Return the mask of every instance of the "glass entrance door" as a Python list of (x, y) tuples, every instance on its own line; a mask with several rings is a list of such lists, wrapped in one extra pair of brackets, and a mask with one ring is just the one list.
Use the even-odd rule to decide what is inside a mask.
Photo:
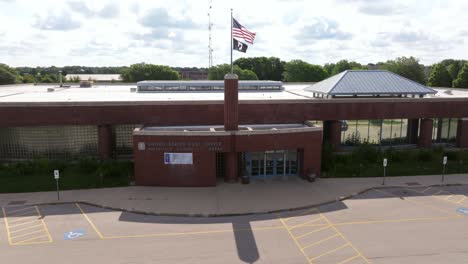
[(277, 151), (254, 152), (245, 152), (245, 158), (246, 170), (250, 178), (267, 178), (283, 176), (297, 176), (299, 169), (299, 162), (297, 152), (297, 150), (275, 150)]

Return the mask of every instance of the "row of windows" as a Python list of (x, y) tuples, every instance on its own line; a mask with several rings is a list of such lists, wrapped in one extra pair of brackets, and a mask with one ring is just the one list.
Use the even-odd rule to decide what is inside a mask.
[[(348, 146), (353, 146), (365, 143), (376, 145), (397, 145), (408, 144), (408, 119), (386, 119), (384, 120), (346, 120), (342, 121), (341, 144)], [(445, 118), (440, 119), (434, 119), (433, 124), (433, 129), (432, 138), (433, 142), (442, 143), (452, 143), (456, 141), (457, 127), (457, 119)]]
[[(98, 132), (96, 126), (41, 126), (39, 127), (22, 127), (0, 128), (0, 159), (6, 160), (44, 158), (51, 159), (73, 159), (85, 156), (90, 157), (98, 157)], [(124, 158), (131, 157), (133, 153), (133, 147), (132, 132), (137, 125), (117, 125), (113, 127), (114, 149), (114, 157), (119, 158)]]
[[(141, 92), (148, 92), (169, 91), (220, 91), (224, 90), (224, 85), (222, 86), (138, 86), (138, 91)], [(263, 86), (253, 85), (251, 86), (239, 86), (239, 90), (281, 90), (281, 86), (261, 85)]]

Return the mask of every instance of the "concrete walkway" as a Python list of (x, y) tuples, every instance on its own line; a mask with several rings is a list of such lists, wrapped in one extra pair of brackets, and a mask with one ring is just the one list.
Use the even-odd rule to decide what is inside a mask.
[[(256, 213), (264, 213), (308, 207), (333, 201), (347, 197), (371, 188), (382, 187), (382, 178), (359, 178), (345, 179), (341, 178), (325, 179), (320, 179), (316, 182), (311, 183), (300, 179), (257, 181), (247, 185), (219, 183), (218, 187), (192, 188), (144, 187), (139, 186), (65, 191), (61, 191), (61, 200), (57, 201), (56, 192), (19, 193), (15, 194), (0, 194), (0, 207), (22, 204), (30, 205), (63, 202), (82, 202), (105, 207), (127, 211), (142, 212), (151, 214), (174, 215), (207, 216), (213, 216)], [(441, 184), (441, 175), (433, 176), (418, 176), (390, 177), (386, 179), (386, 186), (407, 187), (415, 183), (428, 186)], [(468, 174), (456, 174), (446, 176), (444, 184), (468, 184)]]

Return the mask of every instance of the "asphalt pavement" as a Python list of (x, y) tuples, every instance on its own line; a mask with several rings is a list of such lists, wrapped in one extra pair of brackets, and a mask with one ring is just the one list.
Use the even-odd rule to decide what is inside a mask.
[(352, 198), (308, 209), (269, 214), (255, 214), (239, 216), (209, 217), (192, 217), (158, 216), (112, 210), (80, 203), (32, 206), (28, 205), (3, 206), (0, 221), (0, 257), (3, 263), (190, 263), (399, 263), (467, 263), (468, 255), (468, 198), (468, 185), (456, 186), (430, 187), (416, 185), (407, 187), (373, 189)]

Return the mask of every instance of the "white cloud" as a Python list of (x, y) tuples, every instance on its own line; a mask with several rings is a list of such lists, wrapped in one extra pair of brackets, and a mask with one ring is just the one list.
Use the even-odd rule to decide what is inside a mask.
[[(127, 0), (68, 0), (64, 1), (48, 0), (35, 1), (13, 0), (0, 0), (0, 51), (2, 62), (12, 65), (64, 65), (75, 64), (98, 65), (126, 65), (142, 61), (175, 66), (197, 66), (206, 67), (208, 62), (208, 1), (170, 0), (149, 1)], [(244, 26), (257, 33), (256, 44), (248, 48), (248, 54), (234, 53), (235, 58), (250, 56), (277, 56), (284, 60), (302, 59), (318, 65), (345, 59), (355, 60), (362, 63), (384, 61), (400, 56), (416, 55), (424, 64), (430, 64), (446, 58), (468, 59), (466, 44), (468, 31), (464, 28), (468, 6), (465, 2), (454, 0), (407, 1), (403, 0), (340, 0), (319, 2), (304, 0), (278, 0), (264, 1), (238, 0), (233, 14)], [(228, 1), (214, 0), (212, 7), (214, 64), (228, 63), (230, 52), (230, 9), (232, 4)]]
[(57, 14), (48, 14), (42, 17), (40, 16), (36, 16), (36, 20), (32, 27), (44, 30), (55, 30), (64, 31), (76, 29), (80, 27), (81, 23), (77, 20), (73, 19), (71, 13), (63, 11)]

